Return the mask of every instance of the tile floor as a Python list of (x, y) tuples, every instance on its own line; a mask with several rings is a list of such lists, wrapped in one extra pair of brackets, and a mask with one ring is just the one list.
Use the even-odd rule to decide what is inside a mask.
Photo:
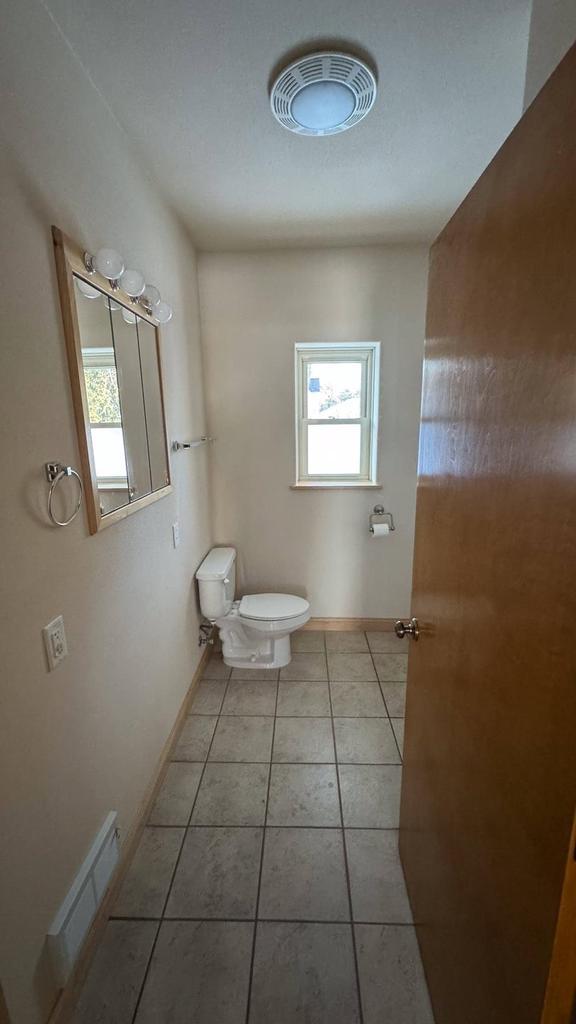
[(387, 633), (307, 632), (293, 635), (293, 662), (279, 672), (230, 670), (216, 653), (206, 668), (140, 844), (115, 905), (76, 1010), (73, 1024), (434, 1024), (397, 848), (407, 650), (404, 642)]

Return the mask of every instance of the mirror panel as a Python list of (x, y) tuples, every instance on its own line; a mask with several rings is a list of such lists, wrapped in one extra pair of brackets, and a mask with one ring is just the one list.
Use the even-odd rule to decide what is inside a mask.
[[(131, 323), (126, 321), (125, 316), (131, 318), (136, 316), (122, 307), (112, 313), (112, 327), (122, 409), (122, 420), (125, 443), (128, 483), (128, 497), (131, 502), (136, 500), (152, 491), (152, 486), (148, 448), (146, 413), (144, 401), (136, 319)], [(164, 427), (160, 424), (161, 432)]]
[(127, 504), (129, 500), (129, 489), (126, 454), (119, 384), (111, 319), (110, 300), (100, 291), (92, 288), (91, 292), (98, 291), (96, 296), (85, 293), (82, 289), (84, 282), (75, 278), (76, 305), (81, 344), (82, 364), (89, 419), (89, 428), (101, 515), (105, 515)]
[(169, 482), (168, 457), (164, 429), (164, 416), (159, 361), (155, 328), (145, 320), (138, 318), (138, 333), (142, 374), (142, 381), (148, 429), (148, 446), (153, 490), (166, 486)]

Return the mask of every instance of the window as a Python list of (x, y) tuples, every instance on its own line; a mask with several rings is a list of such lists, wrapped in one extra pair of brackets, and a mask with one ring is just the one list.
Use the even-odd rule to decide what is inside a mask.
[(343, 485), (376, 484), (379, 360), (379, 342), (333, 344), (299, 343), (295, 347), (297, 485)]
[(110, 347), (83, 349), (83, 363), (96, 474), (100, 486), (125, 488), (127, 484), (127, 471), (117, 374), (114, 349)]

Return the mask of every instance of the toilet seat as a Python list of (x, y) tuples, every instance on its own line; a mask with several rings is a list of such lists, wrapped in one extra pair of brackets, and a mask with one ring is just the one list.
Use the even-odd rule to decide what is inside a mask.
[(269, 593), (262, 594), (246, 595), (241, 599), (238, 611), (240, 616), (245, 619), (265, 622), (282, 621), (296, 618), (307, 613), (310, 607), (309, 602), (302, 598), (293, 595)]

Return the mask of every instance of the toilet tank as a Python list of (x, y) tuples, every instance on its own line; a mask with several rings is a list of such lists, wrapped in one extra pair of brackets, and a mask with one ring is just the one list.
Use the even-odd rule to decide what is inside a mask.
[(202, 613), (206, 618), (212, 621), (227, 614), (231, 609), (235, 592), (235, 570), (236, 550), (231, 547), (214, 547), (206, 556), (196, 573), (199, 589), (200, 605)]

